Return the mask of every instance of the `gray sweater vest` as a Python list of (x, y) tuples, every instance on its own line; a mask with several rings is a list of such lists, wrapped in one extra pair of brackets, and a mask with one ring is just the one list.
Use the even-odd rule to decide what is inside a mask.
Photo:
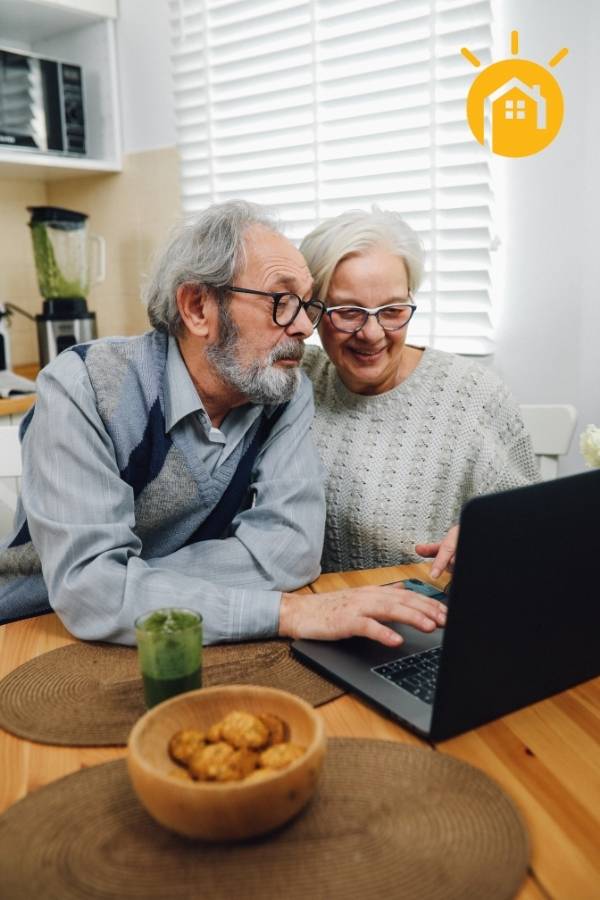
[[(226, 461), (213, 473), (208, 472), (199, 459), (193, 443), (175, 445), (165, 430), (163, 391), (168, 344), (166, 335), (154, 331), (135, 338), (109, 338), (70, 348), (82, 358), (95, 393), (98, 412), (114, 446), (115, 458), (121, 477), (133, 490), (135, 510), (136, 531), (142, 542), (142, 558), (163, 557), (198, 539), (197, 531), (217, 505), (232, 480), (242, 456), (253, 442), (261, 423), (260, 417)], [(46, 587), (42, 577), (39, 557), (31, 540), (25, 512), (19, 499), (13, 532), (0, 546), (0, 623), (50, 611)], [(20, 432), (23, 438), (35, 413), (35, 406), (23, 421)]]

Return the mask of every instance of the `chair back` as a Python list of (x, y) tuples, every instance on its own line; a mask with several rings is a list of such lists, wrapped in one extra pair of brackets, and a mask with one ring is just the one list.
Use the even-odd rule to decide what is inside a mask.
[(521, 415), (527, 430), (532, 438), (533, 448), (539, 462), (541, 475), (543, 480), (550, 480), (557, 477), (559, 457), (568, 452), (576, 425), (577, 415), (575, 407), (568, 404), (522, 404), (520, 408)]

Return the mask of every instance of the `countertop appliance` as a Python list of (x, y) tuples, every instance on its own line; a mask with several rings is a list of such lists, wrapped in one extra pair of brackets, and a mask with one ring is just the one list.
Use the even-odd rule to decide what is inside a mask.
[[(43, 312), (36, 316), (40, 361), (42, 367), (69, 346), (94, 339), (96, 335), (96, 315), (87, 309), (86, 297), (91, 284), (105, 279), (105, 243), (100, 236), (87, 233), (87, 214), (57, 207), (28, 207), (31, 217), (29, 222), (40, 293), (44, 299)], [(94, 278), (90, 274), (91, 247), (96, 247)]]
[(80, 66), (22, 51), (0, 48), (0, 146), (23, 150), (82, 155), (86, 154), (85, 126), (82, 70)]

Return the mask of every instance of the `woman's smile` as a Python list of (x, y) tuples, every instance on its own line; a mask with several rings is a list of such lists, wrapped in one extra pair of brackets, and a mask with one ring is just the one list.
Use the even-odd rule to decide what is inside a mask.
[(387, 349), (385, 346), (379, 349), (373, 348), (362, 348), (347, 346), (346, 348), (356, 360), (362, 363), (373, 364), (380, 360)]

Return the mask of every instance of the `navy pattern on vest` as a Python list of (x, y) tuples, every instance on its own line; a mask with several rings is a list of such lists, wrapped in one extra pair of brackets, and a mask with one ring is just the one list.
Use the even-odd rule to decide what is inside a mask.
[[(167, 336), (155, 331), (132, 338), (108, 338), (69, 348), (65, 352), (75, 352), (85, 366), (96, 400), (97, 412), (114, 446), (115, 460), (121, 477), (134, 493), (136, 529), (143, 541), (142, 559), (169, 554), (190, 543), (224, 537), (235, 515), (245, 504), (257, 455), (288, 404), (279, 405), (268, 415), (263, 413), (222, 467), (212, 474), (199, 467), (195, 445), (182, 444), (165, 433), (163, 391), (168, 345)], [(0, 624), (51, 611), (37, 553), (33, 545), (24, 509), (19, 497), (13, 532), (0, 546)], [(34, 419), (34, 406), (21, 423), (21, 440)], [(172, 523), (164, 530), (164, 521)]]

